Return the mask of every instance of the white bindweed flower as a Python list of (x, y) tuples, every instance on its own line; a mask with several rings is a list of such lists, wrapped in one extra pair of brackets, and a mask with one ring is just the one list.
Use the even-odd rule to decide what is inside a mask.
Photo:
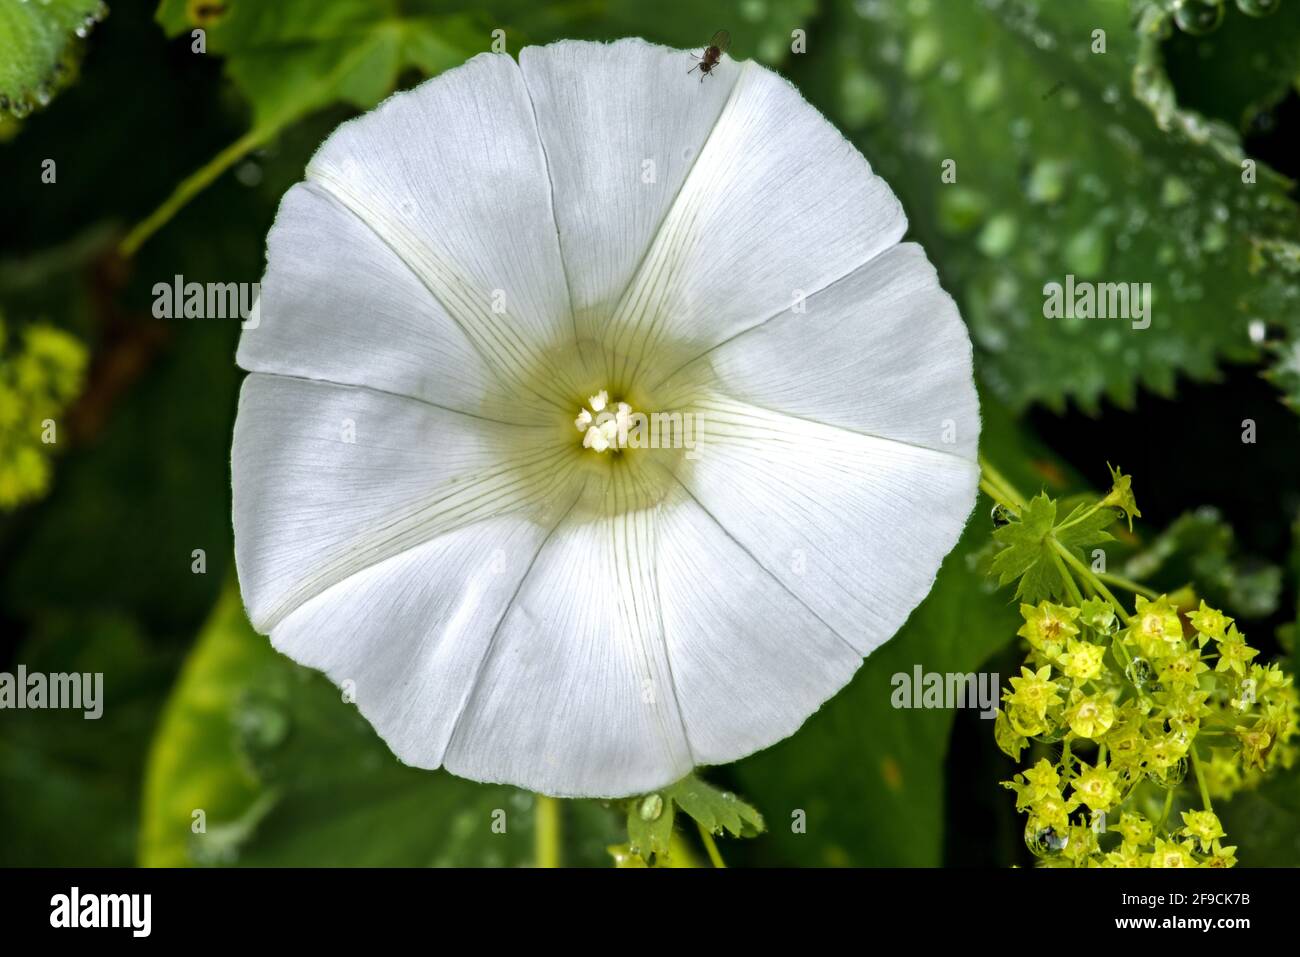
[(358, 708), (405, 763), (567, 796), (619, 796), (652, 790), (702, 765), (730, 762), (791, 734), (898, 628), (929, 589), (975, 501), (979, 420), (967, 333), (920, 247), (899, 242), (907, 224), (897, 199), (856, 150), (786, 81), (756, 64), (726, 59), (700, 83), (686, 53), (628, 39), (607, 45), (567, 41), (509, 56), (484, 54), (338, 128), (283, 200), (269, 238), (259, 327), (244, 332), (237, 359), (246, 370), (232, 452), (238, 574), (250, 619), (285, 654), (353, 688)]

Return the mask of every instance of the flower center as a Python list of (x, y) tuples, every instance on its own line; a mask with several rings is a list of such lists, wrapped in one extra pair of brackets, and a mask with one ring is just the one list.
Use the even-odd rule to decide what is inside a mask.
[(633, 411), (627, 402), (610, 403), (607, 390), (603, 389), (588, 398), (586, 406), (582, 407), (574, 423), (576, 429), (583, 434), (582, 446), (601, 454), (611, 449), (621, 450), (627, 447)]

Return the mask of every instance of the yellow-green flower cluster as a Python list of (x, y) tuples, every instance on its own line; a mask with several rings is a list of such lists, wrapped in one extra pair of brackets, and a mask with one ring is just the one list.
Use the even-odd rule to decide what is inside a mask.
[(88, 356), (83, 345), (71, 335), (47, 325), (33, 324), (25, 326), (19, 335), (11, 337), (0, 316), (0, 510), (9, 510), (46, 492), (50, 477), (49, 455), (55, 446), (58, 435), (57, 417), (81, 390)]
[[(1294, 680), (1276, 665), (1261, 665), (1231, 618), (1201, 601), (1196, 608), (1187, 593), (1149, 599), (1137, 596), (1132, 615), (1097, 597), (1066, 605), (1045, 601), (1020, 606), (1024, 623), (1018, 633), (1029, 644), (1021, 674), (1009, 680), (995, 724), (996, 742), (1016, 760), (1027, 747), (1051, 752), (1004, 784), (1017, 795), (1017, 809), (1026, 814), (1026, 843), (1046, 864), (1058, 866), (1233, 866), (1235, 848), (1221, 843), (1226, 834), (1207, 802), (1252, 786), (1275, 767), (1289, 767), (1295, 759), (1298, 709)], [(1198, 810), (1174, 811), (1177, 801)]]

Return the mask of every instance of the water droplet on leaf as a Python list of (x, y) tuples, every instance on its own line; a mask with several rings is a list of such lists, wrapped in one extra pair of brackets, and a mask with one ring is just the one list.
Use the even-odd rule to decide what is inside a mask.
[(664, 803), (662, 796), (656, 793), (649, 795), (642, 799), (638, 812), (642, 820), (649, 821), (657, 820), (662, 815)]
[(1280, 8), (1280, 0), (1236, 0), (1236, 6), (1242, 13), (1252, 17), (1264, 17), (1272, 15)]
[(1183, 0), (1174, 10), (1174, 21), (1179, 28), (1190, 35), (1205, 35), (1217, 29), (1222, 22), (1224, 15), (1223, 0)]

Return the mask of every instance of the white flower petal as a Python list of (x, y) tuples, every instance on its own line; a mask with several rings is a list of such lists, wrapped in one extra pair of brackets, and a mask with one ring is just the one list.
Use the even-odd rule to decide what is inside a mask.
[[(815, 293), (898, 242), (906, 228), (906, 217), (887, 183), (873, 174), (863, 156), (781, 77), (753, 63), (725, 63), (716, 88), (684, 74), (691, 61), (680, 52), (629, 43), (610, 46), (569, 42), (523, 53), (524, 68), (538, 108), (538, 123), (556, 181), (556, 220), (572, 277), (591, 270), (599, 277), (579, 300), (583, 308), (607, 304), (630, 255), (637, 256), (635, 271), (610, 320), (601, 322), (606, 347), (636, 361), (665, 341), (687, 341), (703, 350), (790, 307), (797, 296)], [(663, 191), (640, 188), (635, 165), (664, 151), (667, 135), (652, 117), (692, 116), (684, 125), (684, 141), (691, 148), (735, 72), (727, 100), (647, 248), (612, 252), (615, 242), (631, 247), (646, 235), (642, 224), (660, 213)], [(594, 103), (615, 99), (614, 111), (573, 109), (574, 100), (560, 90), (602, 89)], [(592, 149), (612, 134), (621, 152)], [(614, 211), (630, 202), (646, 208), (624, 213)], [(605, 228), (591, 223), (610, 215), (616, 220)], [(673, 76), (672, 57), (679, 59), (681, 72)]]
[[(553, 215), (546, 161), (520, 70), (508, 55), (482, 54), (410, 91), (395, 95), (370, 112), (344, 124), (329, 137), (308, 165), (307, 179), (323, 187), (364, 222), (412, 268), (501, 378), (535, 390), (538, 384), (537, 365), (547, 365), (546, 351), (572, 338), (573, 325)], [(549, 371), (565, 387), (561, 369)]]
[(942, 559), (955, 544), (974, 503), (979, 474), (976, 464), (957, 455), (837, 429), (716, 397), (695, 406), (706, 417), (697, 460), (682, 473), (682, 481), (701, 505), (769, 572), (864, 656), (892, 636), (930, 589)]
[(511, 783), (558, 796), (625, 796), (664, 786), (688, 773), (694, 765), (675, 700), (659, 614), (654, 566), (655, 540), (653, 511), (642, 510), (612, 519), (563, 521), (541, 551), (497, 633), (473, 693), (447, 749), (445, 764), (451, 772), (477, 780)]
[(308, 599), (365, 568), (482, 518), (523, 510), (544, 523), (548, 509), (567, 507), (563, 486), (572, 473), (572, 449), (555, 446), (550, 433), (478, 419), (407, 398), (310, 380), (251, 374), (242, 387), (232, 453), (232, 477), (237, 566), (244, 600), (254, 627), (265, 632)]
[(713, 129), (740, 72), (739, 64), (727, 58), (701, 84), (698, 74), (687, 76), (694, 61), (684, 52), (628, 37), (609, 44), (569, 41), (522, 49), (519, 57), (549, 161), (554, 193), (555, 213), (576, 313), (594, 324), (609, 318)]
[(321, 670), (352, 693), (357, 706), (400, 759), (410, 765), (433, 769), (441, 764), (448, 739), (475, 680), (493, 634), (549, 530), (520, 514), (492, 518), (448, 533), (363, 570), (320, 593), (283, 619), (270, 633), (274, 646), (300, 663)]
[(725, 764), (789, 736), (833, 694), (845, 685), (861, 664), (861, 654), (841, 638), (724, 531), (696, 502), (688, 499), (660, 511), (657, 571), (665, 634), (677, 698), (694, 758), (700, 764)]
[(506, 414), (507, 396), (466, 335), (410, 268), (364, 223), (318, 185), (306, 182), (292, 187), (283, 199), (267, 241), (267, 269), (261, 284), (260, 322), (241, 335), (237, 361), (245, 369), (370, 387), (465, 411)]
[(728, 341), (692, 363), (662, 389), (689, 388), (693, 375), (709, 375), (727, 395), (757, 406), (849, 430), (976, 458), (980, 425), (969, 338), (952, 298), (940, 288), (935, 271), (918, 245), (907, 243), (891, 248), (855, 272), (806, 300), (804, 312), (787, 312)]
[[(232, 454), (237, 565), (250, 620), (287, 654), (354, 686), (359, 708), (405, 762), (560, 795), (616, 797), (661, 788), (699, 764), (731, 761), (786, 736), (853, 675), (863, 656), (891, 636), (925, 594), (975, 500), (978, 425), (968, 340), (919, 249), (897, 245), (906, 225), (898, 200), (861, 157), (787, 82), (757, 65), (726, 60), (701, 84), (684, 53), (624, 40), (614, 44), (563, 43), (510, 58), (485, 54), (345, 125), (325, 143), (283, 205), (270, 240), (261, 329), (246, 332), (239, 359), (247, 368)], [(635, 407), (697, 412), (698, 455), (610, 448), (630, 416)]]

